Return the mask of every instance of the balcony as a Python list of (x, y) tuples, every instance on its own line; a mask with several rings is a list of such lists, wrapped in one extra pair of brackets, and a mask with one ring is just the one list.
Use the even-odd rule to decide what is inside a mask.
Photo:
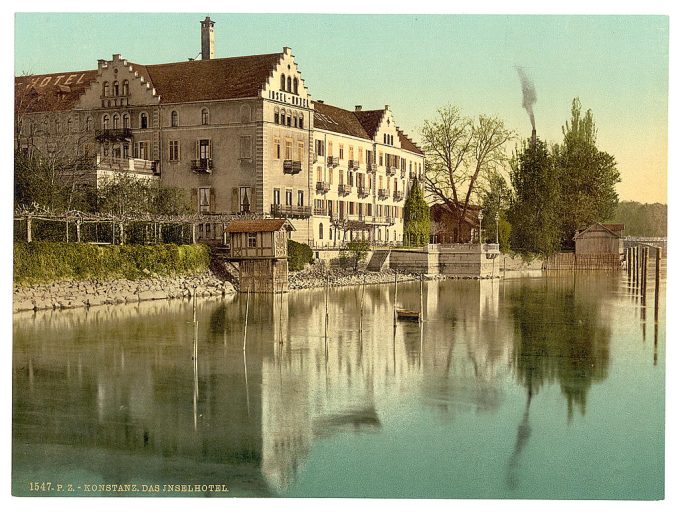
[(271, 212), (272, 216), (276, 217), (295, 218), (309, 218), (311, 215), (311, 207), (307, 206), (295, 206), (289, 205), (271, 204)]
[(330, 215), (327, 208), (323, 207), (314, 207), (314, 215), (319, 216), (330, 216)]
[(369, 189), (363, 186), (358, 186), (357, 189), (357, 191), (359, 198), (365, 198), (369, 196)]
[(373, 162), (367, 162), (366, 167), (367, 171), (373, 172), (377, 171), (377, 165), (375, 161)]
[(391, 165), (387, 164), (385, 166), (385, 171), (387, 176), (392, 176), (396, 174), (397, 168)]
[(359, 169), (359, 161), (357, 160), (348, 160), (348, 169), (357, 170)]
[(394, 202), (395, 201), (399, 202), (402, 201), (404, 198), (404, 193), (401, 191), (395, 191), (393, 195)]
[(316, 192), (320, 194), (324, 194), (330, 191), (330, 186), (328, 182), (322, 182), (320, 181), (316, 183)]
[(212, 159), (203, 158), (205, 159), (199, 159), (191, 161), (191, 170), (195, 173), (205, 173), (209, 174), (212, 173), (213, 167), (213, 163)]
[(98, 170), (128, 172), (132, 172), (145, 175), (151, 174), (156, 176), (160, 175), (159, 161), (124, 157), (103, 157), (98, 154), (96, 161), (96, 166)]
[(327, 160), (328, 167), (337, 167), (339, 164), (339, 159), (340, 158), (336, 157), (329, 156)]
[(95, 136), (96, 140), (100, 142), (113, 141), (130, 141), (132, 138), (132, 130), (129, 128), (123, 128), (121, 129), (99, 129), (95, 131)]
[(389, 196), (387, 189), (381, 188), (383, 189), (378, 189), (378, 197), (380, 200), (384, 200), (388, 198)]
[(352, 187), (349, 185), (344, 184), (340, 184), (338, 187), (338, 194), (344, 196), (350, 195)]
[(283, 170), (284, 174), (292, 174), (292, 175), (300, 173), (302, 169), (302, 165), (300, 161), (284, 160), (283, 163)]

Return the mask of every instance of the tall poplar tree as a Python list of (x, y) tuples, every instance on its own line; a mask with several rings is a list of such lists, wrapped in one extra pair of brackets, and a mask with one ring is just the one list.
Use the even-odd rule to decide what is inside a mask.
[(413, 184), (404, 205), (404, 218), (405, 222), (403, 240), (405, 245), (424, 245), (429, 243), (430, 233), (430, 210), (428, 205), (425, 200), (423, 191), (418, 180), (414, 180)]

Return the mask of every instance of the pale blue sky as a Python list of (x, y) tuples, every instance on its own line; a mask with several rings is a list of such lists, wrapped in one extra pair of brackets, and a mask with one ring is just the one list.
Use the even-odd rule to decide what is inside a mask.
[(561, 141), (561, 127), (569, 115), (571, 99), (576, 96), (593, 111), (599, 130), (600, 147), (616, 156), (623, 180), (618, 189), (622, 199), (666, 202), (668, 65), (668, 18), (659, 16), (576, 16), (362, 15), (216, 14), (211, 12), (192, 14), (17, 14), (15, 29), (15, 73), (41, 73), (94, 69), (98, 58), (110, 58), (113, 53), (142, 64), (178, 61), (197, 56), (200, 49), (199, 22), (208, 13), (216, 23), (216, 57), (276, 52), (290, 45), (313, 97), (348, 109), (359, 103), (367, 110), (390, 104), (400, 126), (417, 140), (418, 129), (442, 104), (453, 103), (470, 115), (484, 113), (497, 115), (524, 137), (530, 134), (530, 123), (521, 103), (521, 89), (514, 65), (524, 66), (535, 84), (538, 98), (535, 108), (538, 136), (553, 142)]

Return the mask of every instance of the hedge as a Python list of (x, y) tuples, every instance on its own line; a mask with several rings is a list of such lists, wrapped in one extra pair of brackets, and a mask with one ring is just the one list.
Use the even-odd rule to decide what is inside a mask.
[(294, 271), (299, 271), (304, 269), (305, 265), (312, 262), (313, 258), (313, 251), (307, 244), (299, 243), (289, 239), (287, 248), (288, 254), (288, 262), (289, 270)]
[(14, 246), (14, 282), (19, 285), (41, 283), (67, 279), (109, 279), (120, 278), (135, 279), (154, 274), (168, 276), (207, 271), (209, 264), (209, 251), (206, 245), (177, 245), (173, 244), (153, 245), (115, 245), (101, 246), (89, 244), (46, 242), (16, 242)]

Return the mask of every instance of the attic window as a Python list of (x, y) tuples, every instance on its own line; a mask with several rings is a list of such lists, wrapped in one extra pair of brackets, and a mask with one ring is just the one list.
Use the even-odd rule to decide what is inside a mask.
[(204, 125), (208, 125), (209, 123), (209, 112), (207, 108), (203, 108), (201, 111), (201, 124)]
[(284, 74), (282, 73), (280, 77), (280, 89), (281, 91), (285, 91), (286, 83), (286, 78)]
[(128, 96), (129, 94), (129, 82), (128, 80), (124, 80), (122, 86), (122, 95), (124, 96)]
[(293, 93), (296, 95), (298, 95), (298, 83), (299, 83), (297, 78), (294, 78), (293, 81)]

